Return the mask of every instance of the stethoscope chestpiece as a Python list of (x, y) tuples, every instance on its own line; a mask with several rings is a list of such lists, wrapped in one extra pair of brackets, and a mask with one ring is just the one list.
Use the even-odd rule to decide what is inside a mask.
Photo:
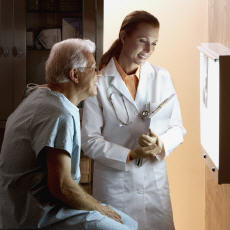
[(139, 113), (139, 117), (144, 120), (145, 119), (149, 116), (149, 111), (145, 110)]

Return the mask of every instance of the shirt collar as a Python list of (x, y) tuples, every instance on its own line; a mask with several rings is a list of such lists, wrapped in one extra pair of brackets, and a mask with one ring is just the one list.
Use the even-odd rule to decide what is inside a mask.
[(117, 70), (121, 76), (123, 80), (127, 77), (130, 76), (135, 75), (139, 80), (140, 76), (140, 67), (138, 67), (135, 73), (129, 75), (125, 73), (125, 72), (122, 68), (114, 56), (113, 59)]

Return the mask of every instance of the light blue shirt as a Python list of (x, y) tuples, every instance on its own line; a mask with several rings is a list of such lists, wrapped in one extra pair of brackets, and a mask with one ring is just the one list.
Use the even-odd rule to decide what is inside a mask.
[[(78, 183), (80, 179), (80, 149), (81, 149), (79, 109), (68, 100), (63, 94), (52, 91), (47, 88), (38, 88), (26, 98), (9, 118), (7, 122), (4, 139), (0, 156), (0, 195), (1, 199), (0, 204), (0, 228), (11, 227), (24, 227), (28, 226), (35, 227), (44, 226), (48, 223), (57, 221), (67, 216), (74, 214), (65, 210), (65, 216), (62, 209), (56, 207), (61, 204), (50, 195), (46, 182), (47, 172), (43, 150), (45, 146), (64, 150), (70, 154), (71, 158), (71, 170), (72, 178)], [(61, 211), (62, 215), (57, 215)], [(59, 216), (58, 220), (55, 216)]]

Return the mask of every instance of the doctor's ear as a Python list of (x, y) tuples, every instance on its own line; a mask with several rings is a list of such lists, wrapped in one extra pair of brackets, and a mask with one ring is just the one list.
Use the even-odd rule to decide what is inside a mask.
[(122, 44), (124, 44), (125, 36), (126, 36), (125, 31), (121, 31), (119, 35), (119, 38)]
[(79, 71), (75, 68), (71, 69), (69, 72), (69, 76), (70, 80), (71, 80), (75, 83), (77, 83), (75, 84), (79, 83)]

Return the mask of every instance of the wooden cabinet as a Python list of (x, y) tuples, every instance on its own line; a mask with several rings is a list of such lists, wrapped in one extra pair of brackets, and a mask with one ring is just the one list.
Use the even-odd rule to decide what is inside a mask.
[[(102, 54), (103, 30), (103, 0), (45, 0), (27, 0), (26, 23), (27, 37), (26, 78), (27, 83), (32, 82), (40, 84), (45, 83), (45, 72), (44, 72), (46, 60), (49, 54), (50, 47), (44, 46), (48, 41), (52, 39), (57, 41), (68, 38), (75, 37), (89, 39), (96, 43), (96, 51), (95, 56), (97, 63)], [(75, 33), (68, 32), (69, 28), (75, 29)], [(42, 37), (41, 33), (46, 33)], [(53, 31), (49, 33), (47, 30)]]
[(203, 156), (208, 166), (217, 180), (219, 184), (230, 183), (230, 171), (229, 166), (230, 162), (229, 149), (229, 133), (230, 123), (229, 118), (230, 114), (229, 103), (230, 80), (229, 79), (230, 71), (229, 67), (230, 63), (230, 49), (219, 43), (203, 43), (199, 46), (200, 54), (200, 117), (201, 141)]
[[(0, 0), (0, 102), (1, 106), (0, 115), (0, 146), (4, 130), (5, 124), (8, 117), (14, 110), (21, 100), (27, 83), (34, 83), (41, 84), (45, 83), (45, 63), (49, 54), (50, 50), (49, 46), (44, 45), (44, 39), (38, 39), (41, 32), (45, 30), (53, 29), (57, 31), (58, 35), (55, 39), (59, 40), (70, 37), (78, 37), (91, 40), (96, 43), (96, 51), (95, 56), (97, 63), (103, 52), (103, 0)], [(83, 156), (81, 164), (82, 170), (82, 177), (81, 182), (87, 191), (91, 191), (91, 160)], [(71, 36), (68, 32), (68, 23), (77, 23), (76, 35)], [(64, 23), (67, 22), (67, 33), (64, 33)], [(48, 36), (48, 43), (51, 41)]]
[(25, 18), (25, 1), (9, 0), (0, 0), (0, 103), (1, 107), (0, 114), (0, 128), (4, 128), (6, 120), (9, 115), (19, 103), (23, 94), (25, 88), (26, 80), (26, 44), (25, 33), (26, 29)]
[[(45, 63), (49, 55), (50, 50), (53, 44), (67, 38), (77, 37), (81, 38), (83, 37), (82, 26), (83, 4), (84, 0), (66, 0), (68, 1), (60, 0), (26, 0), (26, 32), (27, 40), (26, 75), (27, 83), (33, 82), (34, 83), (41, 84), (45, 83)], [(69, 30), (71, 29), (75, 31), (75, 33), (66, 33), (66, 27), (69, 26)]]
[(92, 192), (92, 160), (86, 156), (82, 155), (81, 157), (80, 168), (81, 174), (81, 178), (80, 182), (82, 186), (87, 192), (91, 194)]
[(17, 0), (0, 0), (0, 102), (1, 106), (0, 115), (0, 128), (4, 128), (6, 120), (20, 102), (27, 83), (32, 82), (40, 84), (45, 82), (45, 74), (44, 70), (45, 62), (49, 54), (49, 50), (36, 43), (38, 34), (45, 29), (58, 29), (62, 32), (64, 18), (70, 18), (79, 20), (80, 26), (78, 33), (79, 37), (91, 40), (95, 42), (97, 47), (95, 55), (97, 64), (102, 53), (103, 47), (103, 0)]

